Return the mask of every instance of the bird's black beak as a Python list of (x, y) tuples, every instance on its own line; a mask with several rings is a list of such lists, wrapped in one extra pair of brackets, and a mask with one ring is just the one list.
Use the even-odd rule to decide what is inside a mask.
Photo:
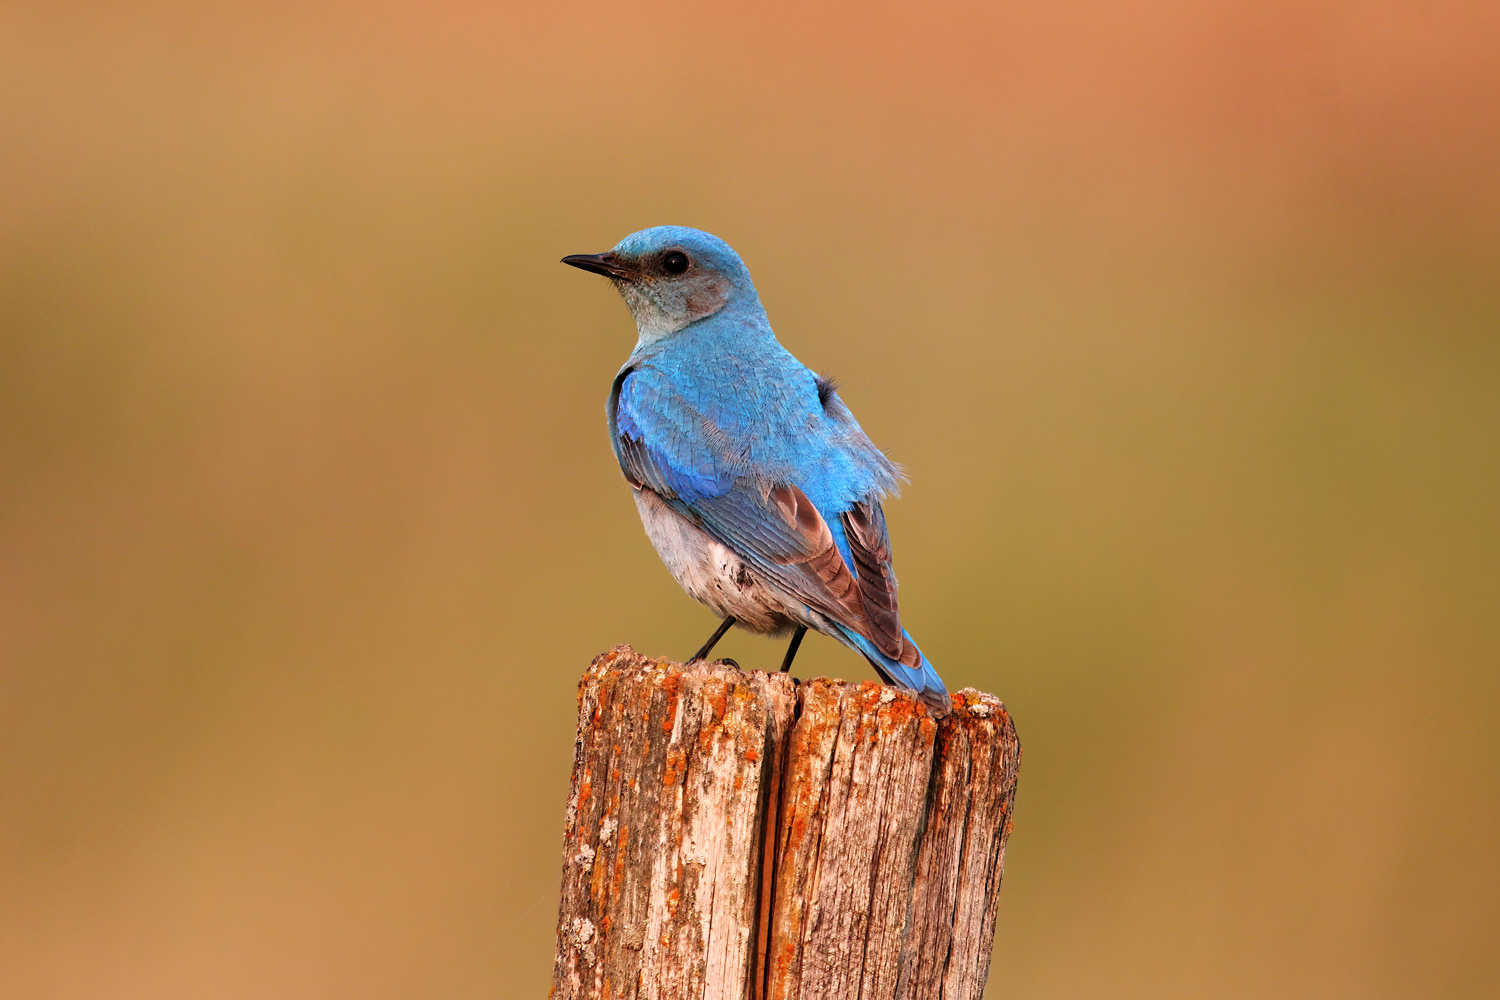
[(591, 272), (615, 279), (630, 279), (636, 276), (636, 269), (626, 264), (610, 252), (600, 254), (577, 254), (564, 257), (560, 262)]

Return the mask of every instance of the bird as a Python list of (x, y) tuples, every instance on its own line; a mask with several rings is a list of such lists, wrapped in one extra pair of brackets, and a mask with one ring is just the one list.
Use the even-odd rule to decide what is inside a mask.
[(723, 620), (690, 661), (705, 659), (731, 626), (770, 636), (791, 635), (781, 669), (787, 672), (808, 629), (827, 635), (863, 656), (885, 683), (914, 690), (936, 715), (948, 714), (952, 702), (942, 680), (901, 623), (883, 498), (895, 492), (902, 472), (869, 438), (840, 397), (835, 381), (804, 366), (777, 340), (746, 265), (728, 244), (707, 232), (680, 226), (658, 226), (630, 234), (606, 253), (566, 255), (562, 263), (607, 277), (625, 300), (637, 327), (638, 342), (614, 379), (606, 403), (610, 441), (651, 543), (680, 586)]

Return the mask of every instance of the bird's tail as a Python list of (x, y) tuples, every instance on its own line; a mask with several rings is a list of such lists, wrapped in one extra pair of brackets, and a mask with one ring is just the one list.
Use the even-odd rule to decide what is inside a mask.
[(901, 660), (892, 659), (876, 648), (873, 642), (859, 634), (839, 626), (845, 640), (866, 658), (886, 683), (915, 690), (936, 715), (943, 716), (951, 713), (951, 699), (942, 681), (929, 661), (921, 652), (908, 632), (903, 631), (904, 641), (907, 648)]

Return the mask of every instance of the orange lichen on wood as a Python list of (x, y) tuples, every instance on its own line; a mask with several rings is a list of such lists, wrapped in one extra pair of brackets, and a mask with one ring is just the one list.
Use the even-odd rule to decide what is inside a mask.
[(681, 777), (686, 765), (686, 753), (680, 748), (673, 747), (668, 750), (662, 780), (663, 785), (675, 785)]

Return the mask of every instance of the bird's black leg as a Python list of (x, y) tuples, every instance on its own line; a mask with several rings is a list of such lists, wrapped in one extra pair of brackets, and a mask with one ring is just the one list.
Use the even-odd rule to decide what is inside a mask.
[(735, 619), (727, 616), (701, 648), (690, 658), (688, 662), (705, 659), (717, 643), (735, 623)]
[(780, 672), (788, 672), (802, 640), (807, 631), (807, 626), (798, 626), (791, 640), (781, 667)]

